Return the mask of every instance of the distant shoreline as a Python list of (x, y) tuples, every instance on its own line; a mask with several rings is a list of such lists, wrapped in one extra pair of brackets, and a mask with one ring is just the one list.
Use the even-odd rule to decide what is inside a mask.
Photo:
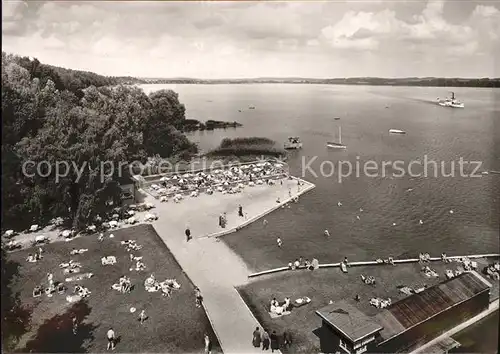
[(436, 78), (413, 78), (395, 79), (373, 78), (324, 79), (319, 79), (297, 78), (289, 79), (285, 78), (240, 79), (215, 79), (211, 80), (201, 79), (138, 79), (138, 84), (190, 84), (209, 85), (232, 84), (313, 84), (336, 85), (393, 86), (405, 86), (409, 87), (413, 86), (422, 87), (481, 87), (496, 88), (500, 87), (500, 78), (468, 79), (452, 78), (454, 79)]

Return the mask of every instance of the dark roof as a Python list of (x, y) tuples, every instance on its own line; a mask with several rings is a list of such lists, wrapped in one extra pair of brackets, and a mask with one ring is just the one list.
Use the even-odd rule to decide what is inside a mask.
[(134, 180), (130, 177), (129, 173), (125, 173), (125, 172), (120, 176), (118, 176), (114, 177), (114, 180), (118, 182), (121, 186), (126, 185), (133, 184), (134, 182)]
[(375, 316), (378, 323), (384, 328), (380, 333), (382, 337), (385, 341), (401, 333), (439, 313), (475, 296), (480, 293), (489, 289), (489, 285), (478, 275), (473, 272), (466, 272), (458, 276), (429, 288), (420, 293), (412, 295), (395, 303)]
[(345, 335), (353, 342), (355, 342), (377, 331), (382, 329), (382, 327), (373, 321), (367, 316), (361, 312), (356, 308), (345, 301), (339, 301), (322, 308), (316, 311), (316, 314), (322, 318), (322, 319)]

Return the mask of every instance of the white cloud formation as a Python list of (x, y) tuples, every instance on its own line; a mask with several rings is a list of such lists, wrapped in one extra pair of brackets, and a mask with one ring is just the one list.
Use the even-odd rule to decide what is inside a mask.
[(453, 1), (431, 0), (421, 6), (415, 3), (375, 1), (369, 2), (222, 2), (23, 2), (3, 1), (3, 50), (31, 56), (53, 64), (116, 75), (187, 77), (311, 76), (315, 77), (356, 76), (500, 76), (499, 69), (494, 63), (494, 55), (499, 55), (500, 11), (495, 3), (487, 2), (474, 4), (464, 13), (459, 3)]

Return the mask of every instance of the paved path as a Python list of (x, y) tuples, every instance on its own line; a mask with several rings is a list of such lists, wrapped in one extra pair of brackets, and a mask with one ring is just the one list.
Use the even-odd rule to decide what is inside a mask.
[[(173, 208), (182, 206), (182, 202), (175, 206), (171, 203), (160, 203), (156, 200), (151, 200), (156, 206), (155, 212), (159, 213), (160, 219), (153, 224), (157, 232), (190, 278), (201, 290), (204, 300), (205, 308), (219, 340), (221, 347), (225, 354), (242, 353), (262, 353), (262, 350), (251, 345), (252, 333), (257, 326), (262, 328), (234, 287), (246, 283), (251, 272), (241, 258), (226, 246), (224, 242), (219, 241), (215, 238), (195, 238), (186, 243), (185, 233), (186, 221)], [(192, 230), (200, 229), (201, 225), (215, 224), (218, 220), (213, 217), (224, 211), (227, 205), (218, 205), (214, 203), (209, 213), (196, 215), (196, 219), (191, 218), (189, 224)], [(281, 193), (281, 201), (288, 199), (288, 188), (279, 188), (272, 194)], [(238, 195), (234, 195), (233, 205), (238, 205)], [(275, 195), (268, 204), (275, 203)], [(210, 233), (212, 227), (207, 227), (206, 232)], [(293, 198), (297, 193), (296, 188), (292, 193)], [(212, 200), (216, 200), (217, 196), (211, 196)], [(248, 215), (252, 217), (257, 215)]]

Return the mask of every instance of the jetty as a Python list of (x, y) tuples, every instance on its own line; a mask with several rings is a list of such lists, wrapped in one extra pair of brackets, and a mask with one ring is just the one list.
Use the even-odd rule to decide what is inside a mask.
[[(446, 259), (452, 261), (458, 261), (464, 258), (473, 259), (496, 258), (500, 258), (500, 253), (492, 253), (490, 254), (480, 254), (456, 256), (447, 256)], [(306, 266), (300, 266), (294, 269), (286, 266), (250, 274), (249, 273), (248, 278), (254, 278), (260, 276), (276, 273), (287, 271), (306, 269)], [(381, 266), (390, 264), (385, 260), (381, 262), (380, 260), (372, 260), (368, 261), (362, 261), (348, 262), (348, 267), (365, 266)], [(392, 262), (395, 266), (397, 264), (414, 263), (419, 263), (421, 259), (417, 258), (408, 258), (406, 259), (393, 259)], [(319, 268), (340, 268), (342, 261), (337, 263), (333, 263), (319, 264)], [(442, 257), (431, 257), (427, 259), (427, 261), (432, 262), (443, 261)]]

